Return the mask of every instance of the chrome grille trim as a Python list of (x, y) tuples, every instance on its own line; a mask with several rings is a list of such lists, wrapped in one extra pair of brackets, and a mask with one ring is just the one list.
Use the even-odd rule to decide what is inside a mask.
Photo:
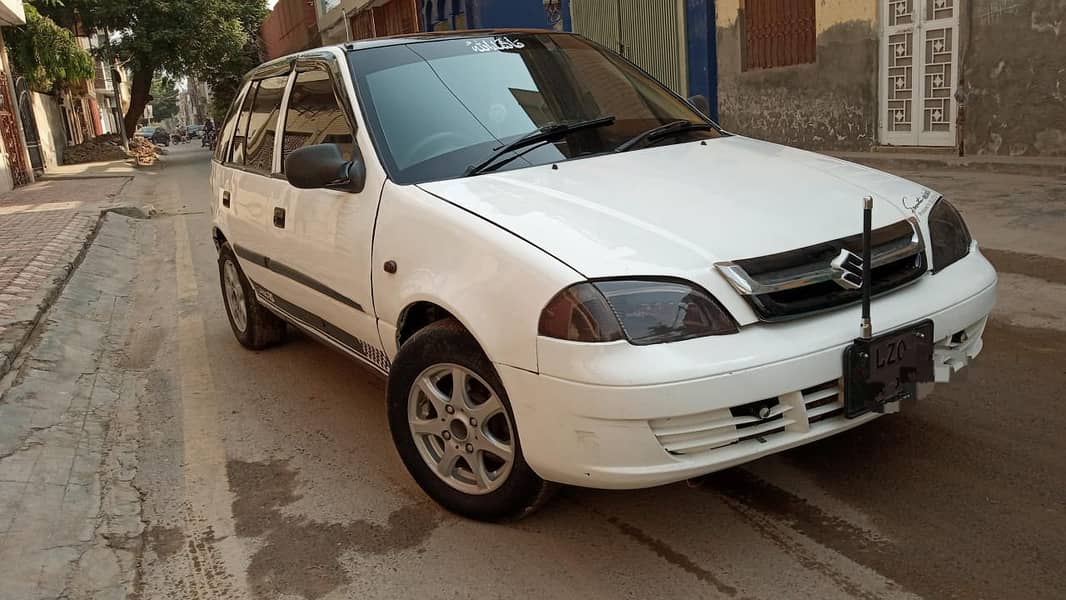
[[(722, 261), (714, 265), (740, 294), (748, 296), (772, 293), (808, 286), (833, 280), (836, 272), (831, 263), (801, 265), (795, 268), (781, 270), (756, 276), (751, 275), (735, 261)], [(911, 217), (906, 220), (912, 227), (912, 236), (907, 243), (894, 243), (897, 239), (873, 249), (872, 254), (872, 267), (877, 268), (911, 256), (925, 252), (925, 244), (917, 218)]]

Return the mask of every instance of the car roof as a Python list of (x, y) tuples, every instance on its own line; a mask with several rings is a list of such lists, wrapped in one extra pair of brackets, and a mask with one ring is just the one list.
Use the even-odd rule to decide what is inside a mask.
[(287, 63), (299, 58), (319, 56), (336, 48), (347, 52), (375, 48), (447, 40), (481, 38), (494, 35), (525, 34), (578, 35), (573, 33), (544, 29), (512, 28), (501, 28), (499, 29), (478, 29), (457, 31), (412, 33), (347, 42), (303, 51), (280, 57), (264, 63), (253, 69), (251, 73), (267, 70), (274, 66)]

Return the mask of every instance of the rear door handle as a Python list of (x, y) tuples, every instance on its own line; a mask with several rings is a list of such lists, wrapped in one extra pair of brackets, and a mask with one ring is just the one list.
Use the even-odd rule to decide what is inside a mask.
[(229, 191), (223, 191), (222, 196), (222, 205), (227, 208), (230, 207), (231, 201), (231, 196)]
[(276, 207), (275, 206), (273, 216), (273, 223), (275, 227), (281, 228), (285, 228), (285, 217), (286, 213), (284, 208)]

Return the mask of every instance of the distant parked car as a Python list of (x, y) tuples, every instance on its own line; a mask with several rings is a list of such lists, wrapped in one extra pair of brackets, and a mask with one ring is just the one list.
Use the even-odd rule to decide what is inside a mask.
[(170, 136), (168, 131), (161, 127), (147, 126), (136, 131), (135, 136), (145, 138), (158, 145), (170, 146)]
[(203, 125), (199, 124), (192, 124), (185, 127), (189, 138), (197, 138), (201, 137), (203, 129)]

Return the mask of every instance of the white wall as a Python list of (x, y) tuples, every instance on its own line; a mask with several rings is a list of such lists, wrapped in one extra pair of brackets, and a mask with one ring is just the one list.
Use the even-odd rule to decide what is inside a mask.
[(61, 109), (53, 96), (33, 92), (31, 96), (31, 102), (40, 140), (41, 148), (46, 170), (61, 165), (66, 144), (66, 136)]

